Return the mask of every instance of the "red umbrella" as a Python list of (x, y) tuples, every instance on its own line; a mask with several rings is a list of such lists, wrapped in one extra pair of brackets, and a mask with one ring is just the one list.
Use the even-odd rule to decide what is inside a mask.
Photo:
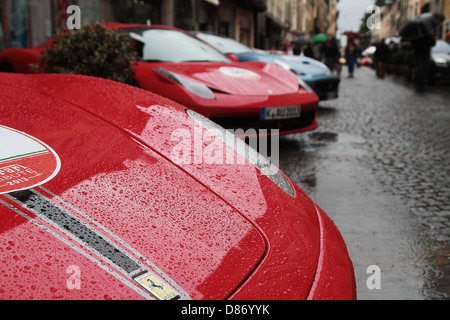
[(361, 35), (358, 33), (351, 31), (347, 31), (343, 33), (342, 34), (344, 35), (348, 37), (348, 38), (357, 39), (361, 38)]

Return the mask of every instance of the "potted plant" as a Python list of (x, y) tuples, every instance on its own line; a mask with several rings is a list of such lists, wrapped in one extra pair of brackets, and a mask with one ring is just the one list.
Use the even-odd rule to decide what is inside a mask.
[(35, 71), (50, 73), (56, 73), (79, 74), (103, 78), (128, 84), (133, 84), (133, 63), (136, 59), (136, 54), (134, 48), (129, 45), (130, 41), (127, 33), (116, 30), (109, 29), (97, 24), (93, 26), (85, 26), (78, 30), (66, 31), (60, 32), (55, 35), (54, 40), (41, 54), (38, 65), (34, 66)]

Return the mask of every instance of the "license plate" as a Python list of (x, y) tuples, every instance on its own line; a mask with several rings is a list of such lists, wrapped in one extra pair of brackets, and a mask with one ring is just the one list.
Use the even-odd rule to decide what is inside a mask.
[(285, 107), (272, 107), (262, 108), (261, 111), (261, 120), (266, 120), (287, 119), (300, 117), (301, 113), (301, 106), (287, 106)]

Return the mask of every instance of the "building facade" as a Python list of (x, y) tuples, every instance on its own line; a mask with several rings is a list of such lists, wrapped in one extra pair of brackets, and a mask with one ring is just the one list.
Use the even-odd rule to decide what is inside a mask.
[(423, 13), (430, 12), (443, 14), (446, 19), (439, 30), (436, 31), (436, 38), (445, 39), (448, 37), (450, 30), (450, 0), (386, 0), (386, 5), (382, 7), (382, 29), (375, 33), (375, 38), (386, 38), (398, 36), (402, 28), (408, 21), (413, 19)]
[(446, 18), (439, 33), (438, 37), (445, 40), (450, 41), (450, 0), (429, 0), (429, 11), (432, 12), (439, 13), (443, 14)]
[(52, 37), (55, 32), (65, 29), (69, 15), (66, 11), (69, 5), (78, 5), (81, 10), (81, 24), (86, 25), (105, 22), (114, 22), (170, 25), (188, 30), (206, 30), (229, 36), (249, 46), (264, 49), (281, 49), (284, 44), (302, 37), (309, 37), (317, 33), (326, 33), (334, 36), (337, 28), (336, 24), (338, 12), (336, 6), (337, 0), (0, 0), (0, 49), (13, 46), (24, 47), (33, 47)]

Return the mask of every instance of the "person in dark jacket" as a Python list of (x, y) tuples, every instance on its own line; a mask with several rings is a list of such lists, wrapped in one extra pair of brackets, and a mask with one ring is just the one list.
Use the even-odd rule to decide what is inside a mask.
[(303, 54), (306, 56), (312, 58), (314, 58), (314, 53), (311, 45), (309, 44), (308, 43), (303, 52)]
[(377, 65), (376, 72), (377, 76), (382, 79), (385, 77), (385, 66), (388, 60), (390, 53), (389, 47), (385, 44), (385, 39), (383, 39), (377, 44), (376, 49), (374, 55)]
[(354, 77), (355, 66), (358, 53), (358, 48), (353, 38), (349, 38), (348, 41), (347, 45), (345, 49), (345, 55), (347, 62), (349, 76), (348, 74), (349, 79)]
[(431, 48), (436, 45), (436, 41), (432, 32), (422, 37), (418, 38), (412, 40), (412, 46), (414, 51), (415, 59), (415, 66), (414, 83), (417, 90), (420, 91), (424, 90), (428, 83), (428, 79), (429, 75), (431, 54)]
[(324, 47), (323, 53), (324, 57), (324, 62), (328, 67), (331, 71), (334, 71), (336, 64), (337, 64), (340, 57), (340, 53), (337, 42), (335, 38), (329, 37), (328, 41), (327, 42)]

